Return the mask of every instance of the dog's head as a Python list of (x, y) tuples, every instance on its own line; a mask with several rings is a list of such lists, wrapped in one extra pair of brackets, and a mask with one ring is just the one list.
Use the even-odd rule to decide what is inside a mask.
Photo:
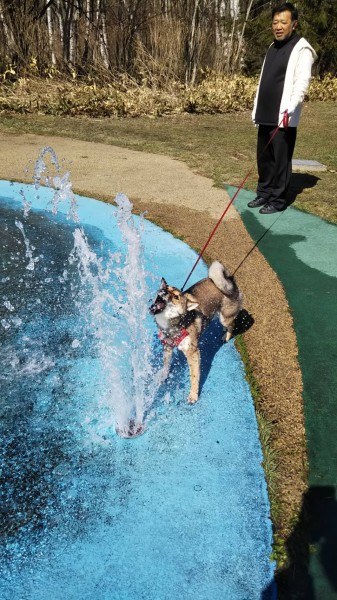
[(160, 287), (158, 291), (157, 296), (154, 302), (150, 307), (151, 314), (156, 315), (164, 312), (168, 317), (173, 318), (185, 314), (189, 311), (196, 309), (198, 307), (198, 303), (192, 294), (184, 293), (174, 286), (169, 286), (166, 282), (164, 278), (162, 278)]

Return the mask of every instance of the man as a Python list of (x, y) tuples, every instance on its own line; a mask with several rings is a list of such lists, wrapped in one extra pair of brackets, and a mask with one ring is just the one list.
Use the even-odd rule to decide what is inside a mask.
[[(291, 175), (292, 159), (302, 104), (311, 79), (311, 68), (317, 56), (310, 44), (296, 33), (298, 21), (298, 12), (292, 3), (285, 2), (272, 10), (272, 29), (274, 40), (266, 54), (255, 99), (252, 117), (254, 123), (258, 125), (257, 156), (258, 176), (257, 197), (247, 205), (251, 208), (261, 207), (259, 213), (268, 214), (284, 210), (287, 204), (286, 197)], [(281, 122), (281, 127), (275, 132)]]

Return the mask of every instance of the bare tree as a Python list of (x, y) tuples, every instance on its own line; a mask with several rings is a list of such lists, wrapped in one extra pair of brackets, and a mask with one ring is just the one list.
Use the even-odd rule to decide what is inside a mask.
[(188, 85), (193, 85), (204, 69), (217, 69), (232, 73), (240, 68), (244, 47), (245, 29), (255, 0), (0, 0), (0, 61), (4, 64), (15, 62), (19, 68), (29, 66), (35, 56), (40, 73), (48, 65), (56, 66), (59, 70), (71, 68), (72, 72), (85, 75), (98, 70), (126, 72), (135, 77), (141, 74), (139, 65), (147, 61), (146, 71), (155, 69), (156, 73), (171, 73), (173, 77), (179, 77)]
[(46, 11), (49, 40), (49, 44), (51, 56), (52, 65), (55, 66), (56, 64), (56, 59), (54, 47), (55, 47), (54, 40), (54, 33), (52, 23), (52, 16), (51, 7), (49, 4)]
[(242, 57), (243, 47), (244, 35), (247, 23), (248, 22), (253, 3), (254, 0), (249, 0), (248, 5), (246, 11), (245, 17), (241, 30), (239, 34), (238, 41), (237, 51), (234, 58), (232, 65), (232, 72), (233, 72), (238, 69), (239, 64), (240, 60)]

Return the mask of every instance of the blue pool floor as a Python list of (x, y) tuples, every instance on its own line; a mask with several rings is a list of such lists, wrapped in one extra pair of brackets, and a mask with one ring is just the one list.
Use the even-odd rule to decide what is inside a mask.
[[(68, 340), (66, 353), (59, 354), (60, 344), (42, 346), (45, 368), (38, 374), (26, 371), (10, 385), (2, 380), (4, 424), (1, 437), (6, 440), (2, 452), (3, 467), (10, 463), (9, 475), (5, 482), (6, 500), (11, 510), (5, 516), (6, 533), (2, 541), (2, 577), (0, 585), (0, 596), (5, 600), (169, 600), (173, 598), (185, 600), (270, 600), (275, 597), (274, 564), (271, 560), (272, 536), (267, 490), (262, 467), (262, 457), (253, 403), (241, 360), (233, 341), (223, 346), (219, 323), (214, 320), (202, 340), (202, 388), (199, 402), (191, 407), (186, 402), (189, 380), (186, 363), (181, 355), (176, 357), (166, 389), (152, 411), (145, 434), (133, 440), (120, 439), (108, 428), (104, 436), (92, 436), (93, 412), (99, 413), (99, 380), (96, 357), (72, 347), (76, 325), (76, 309), (65, 314), (61, 309), (38, 322), (39, 339), (34, 338), (34, 327), (22, 316), (22, 326), (3, 332), (14, 345), (17, 338), (34, 349), (51, 330), (55, 339)], [(181, 285), (197, 256), (189, 247), (146, 220), (141, 230), (149, 279), (149, 294), (153, 297), (162, 276), (173, 285)], [(97, 236), (108, 240), (123, 253), (120, 235), (115, 224), (112, 207), (89, 198), (78, 197), (80, 223), (94, 243)], [(39, 215), (48, 222), (48, 191), (39, 190), (39, 199), (33, 187), (2, 182), (0, 188), (0, 213), (8, 218), (8, 206), (21, 210), (18, 200), (22, 186), (32, 203), (32, 214), (36, 215), (35, 234)], [(6, 280), (4, 294), (12, 306), (16, 306), (13, 288)], [(61, 206), (58, 227), (69, 232), (74, 225), (65, 220)], [(207, 275), (206, 267), (201, 262), (194, 276), (196, 280)], [(154, 352), (161, 351), (152, 323)], [(87, 413), (91, 415), (91, 428), (88, 432), (85, 427)], [(35, 270), (44, 269), (42, 257)], [(27, 217), (26, 230), (32, 236)], [(49, 301), (55, 304), (55, 291)], [(0, 224), (8, 231), (4, 218)]]

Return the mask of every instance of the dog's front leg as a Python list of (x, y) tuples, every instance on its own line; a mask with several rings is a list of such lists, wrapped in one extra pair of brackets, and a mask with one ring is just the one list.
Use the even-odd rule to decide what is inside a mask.
[(163, 366), (160, 372), (159, 376), (160, 382), (164, 382), (167, 378), (169, 373), (171, 362), (173, 352), (173, 348), (169, 347), (170, 346), (165, 346), (164, 351)]
[(194, 403), (198, 401), (199, 394), (200, 376), (200, 353), (198, 348), (192, 347), (185, 351), (183, 351), (187, 359), (190, 373), (190, 392), (187, 401), (190, 403)]

